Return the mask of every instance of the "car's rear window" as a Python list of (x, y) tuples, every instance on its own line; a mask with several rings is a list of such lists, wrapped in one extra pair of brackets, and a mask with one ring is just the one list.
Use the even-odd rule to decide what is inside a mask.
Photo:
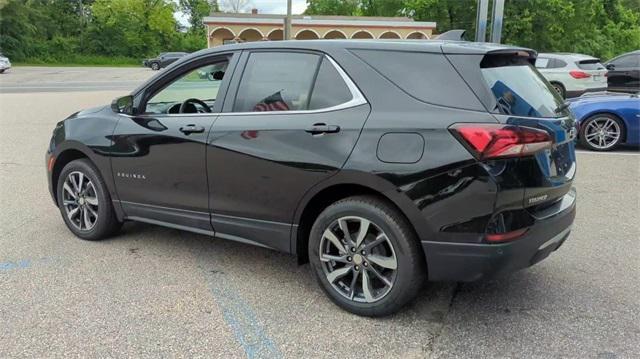
[(583, 60), (576, 62), (576, 64), (580, 69), (585, 70), (604, 70), (605, 68), (603, 64), (601, 63), (599, 59), (589, 59), (587, 60)]
[(486, 55), (481, 64), (481, 70), (485, 83), (496, 98), (496, 108), (491, 110), (504, 114), (528, 117), (557, 117), (561, 115), (555, 111), (564, 103), (554, 91), (551, 86), (525, 57), (508, 54)]

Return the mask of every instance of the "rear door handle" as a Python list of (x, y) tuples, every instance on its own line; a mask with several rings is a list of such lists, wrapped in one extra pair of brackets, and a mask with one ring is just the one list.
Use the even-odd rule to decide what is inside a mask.
[(179, 130), (186, 135), (188, 135), (194, 133), (203, 133), (205, 130), (206, 129), (202, 126), (197, 126), (193, 124), (189, 124), (189, 125), (182, 127)]
[(324, 123), (316, 123), (310, 127), (305, 130), (307, 132), (313, 135), (323, 134), (326, 133), (336, 133), (340, 131), (340, 127), (336, 125), (328, 125)]

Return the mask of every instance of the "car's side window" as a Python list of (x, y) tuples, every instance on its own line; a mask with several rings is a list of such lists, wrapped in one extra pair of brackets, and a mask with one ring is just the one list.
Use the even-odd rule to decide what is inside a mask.
[(615, 60), (611, 63), (618, 67), (633, 67), (640, 66), (640, 55), (626, 55)]
[(287, 52), (256, 52), (249, 55), (237, 92), (233, 108), (234, 112), (287, 111), (308, 109), (311, 92), (321, 56), (307, 53)]
[(353, 97), (349, 89), (336, 69), (330, 61), (326, 58), (324, 58), (320, 66), (310, 98), (308, 109), (313, 110), (333, 107), (350, 101)]
[(549, 60), (548, 58), (544, 58), (538, 57), (535, 63), (535, 67), (538, 68), (547, 68), (548, 64), (549, 64)]
[[(153, 95), (147, 102), (145, 112), (152, 114), (169, 114), (180, 113), (180, 107), (187, 99), (194, 99), (199, 101), (191, 101), (183, 106), (182, 113), (200, 113), (209, 112), (214, 104), (221, 84), (226, 75), (226, 71), (229, 61), (223, 60), (214, 63), (205, 65), (192, 70), (178, 78)], [(208, 110), (200, 103), (204, 103), (208, 108)]]
[(548, 68), (562, 68), (567, 66), (567, 64), (565, 61), (558, 59), (550, 59), (549, 63), (547, 67)]

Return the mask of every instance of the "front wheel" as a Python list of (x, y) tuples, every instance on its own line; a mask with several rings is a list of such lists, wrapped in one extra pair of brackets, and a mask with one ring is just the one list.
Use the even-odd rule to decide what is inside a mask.
[(80, 159), (68, 163), (59, 174), (57, 185), (57, 199), (60, 211), (67, 227), (77, 236), (86, 240), (98, 240), (106, 238), (119, 230), (122, 224), (117, 219), (107, 187), (95, 166), (88, 159)]
[(151, 65), (151, 69), (155, 71), (159, 70), (160, 69), (160, 65), (156, 62), (153, 62)]
[(311, 230), (309, 242), (309, 257), (314, 274), (321, 287), (333, 302), (347, 311), (363, 316), (384, 316), (396, 312), (417, 295), (426, 276), (425, 262), (418, 242), (405, 218), (392, 206), (379, 198), (371, 196), (357, 196), (338, 201), (324, 210), (318, 217)]
[(581, 127), (580, 136), (580, 141), (582, 145), (591, 150), (596, 151), (607, 151), (615, 149), (622, 141), (624, 134), (624, 124), (616, 117), (609, 114), (597, 114), (586, 119)]

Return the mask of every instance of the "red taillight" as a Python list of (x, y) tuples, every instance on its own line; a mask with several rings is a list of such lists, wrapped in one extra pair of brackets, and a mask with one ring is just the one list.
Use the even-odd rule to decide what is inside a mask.
[(529, 155), (542, 149), (551, 147), (552, 141), (549, 134), (545, 131), (527, 127), (498, 124), (456, 124), (450, 127), (450, 130), (465, 142), (476, 157), (481, 160), (499, 157), (515, 157)]
[(514, 240), (522, 236), (527, 232), (528, 228), (524, 228), (517, 230), (513, 231), (504, 233), (492, 234), (485, 234), (485, 238), (488, 242), (492, 242), (496, 243), (501, 242), (506, 242)]
[(577, 79), (582, 79), (591, 77), (591, 75), (582, 71), (574, 70), (573, 70), (568, 73), (574, 78)]

